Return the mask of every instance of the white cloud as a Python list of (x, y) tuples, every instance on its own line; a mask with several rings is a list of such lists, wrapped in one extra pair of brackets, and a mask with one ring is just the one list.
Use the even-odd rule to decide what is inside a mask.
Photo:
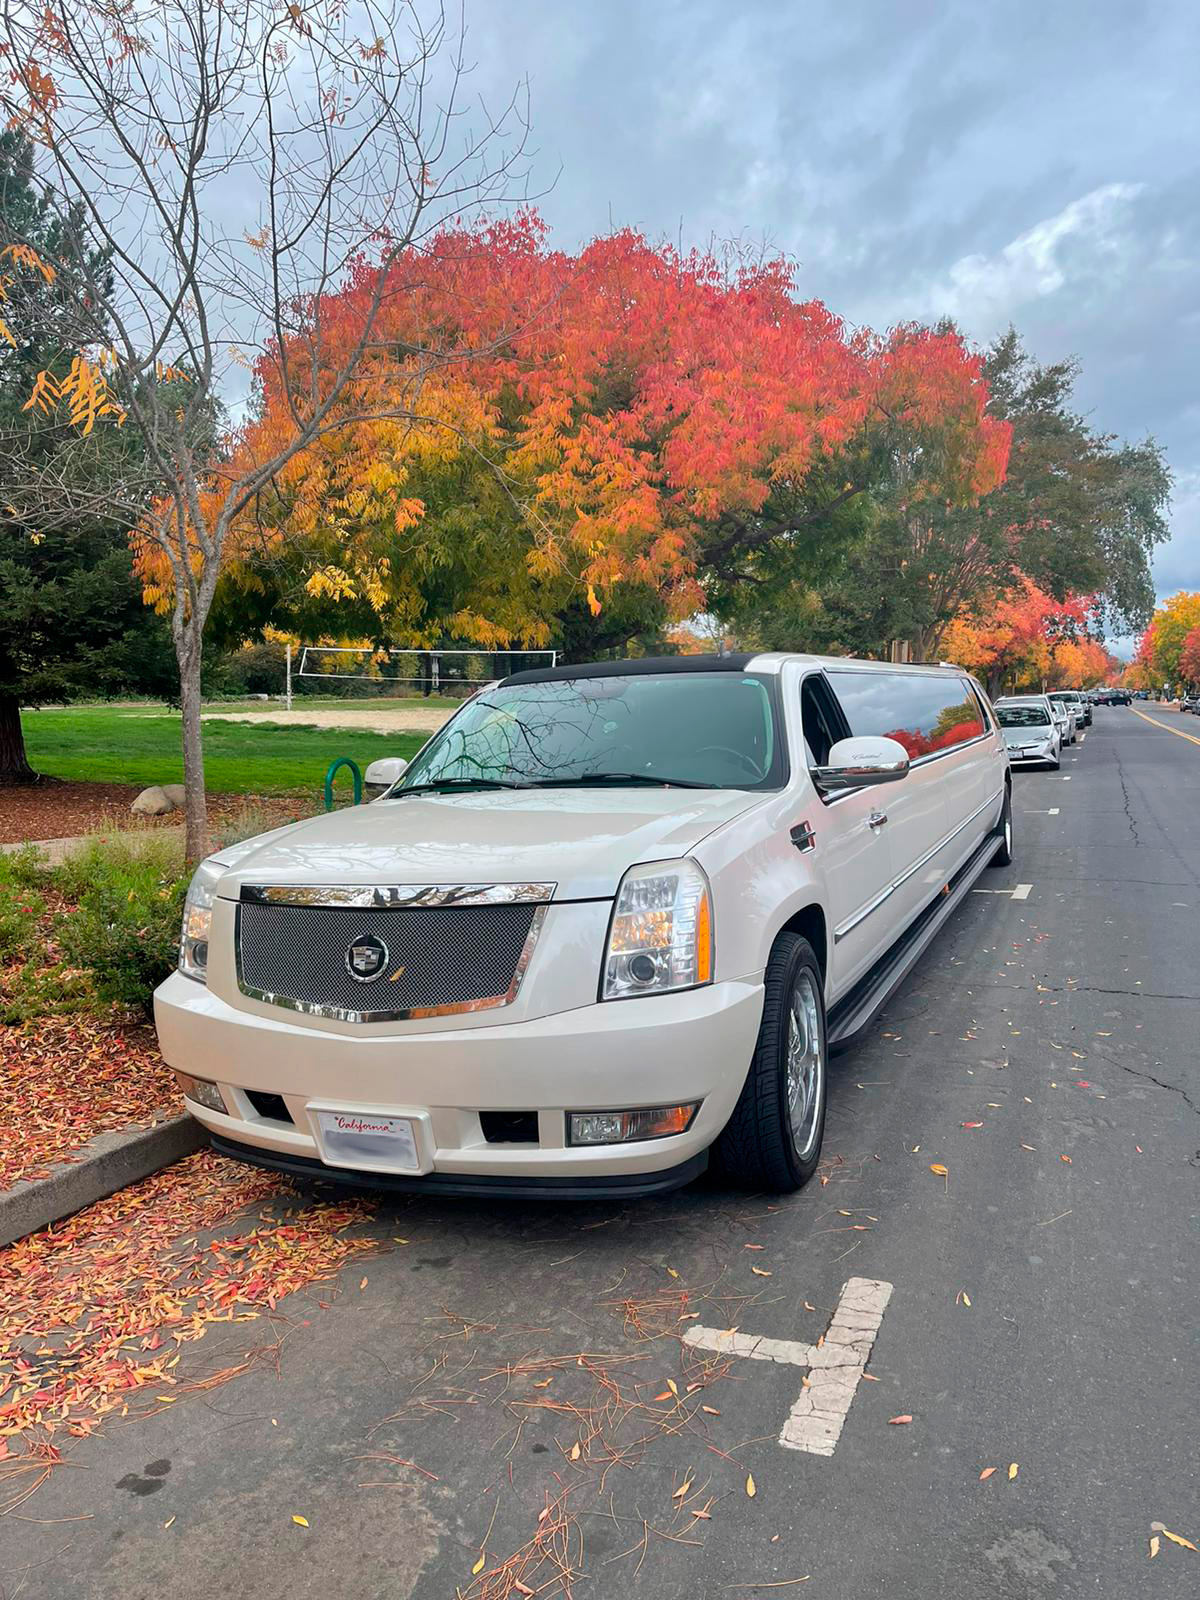
[(1070, 283), (1093, 278), (1100, 269), (1111, 272), (1113, 255), (1123, 255), (1129, 238), (1129, 207), (1143, 191), (1145, 185), (1117, 182), (1097, 187), (1018, 235), (995, 254), (974, 253), (957, 258), (944, 274), (921, 288), (918, 295), (924, 315), (950, 315), (970, 332), (986, 335), (1016, 317), (1021, 307), (1053, 295)]

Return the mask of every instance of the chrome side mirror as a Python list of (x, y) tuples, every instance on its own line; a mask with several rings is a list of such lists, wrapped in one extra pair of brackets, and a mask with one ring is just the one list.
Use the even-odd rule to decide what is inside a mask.
[(831, 747), (827, 764), (813, 769), (812, 775), (816, 786), (821, 793), (832, 793), (854, 788), (898, 781), (907, 775), (910, 765), (908, 753), (897, 740), (879, 736), (859, 736), (838, 741)]
[(403, 775), (409, 764), (406, 759), (395, 757), (377, 759), (369, 764), (364, 774), (364, 794), (368, 801), (378, 798), (395, 784)]

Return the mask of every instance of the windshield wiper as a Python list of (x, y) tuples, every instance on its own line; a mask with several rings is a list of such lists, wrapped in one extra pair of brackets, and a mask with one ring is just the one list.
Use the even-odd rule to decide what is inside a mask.
[(443, 778), (426, 783), (398, 789), (388, 798), (400, 798), (410, 794), (433, 792), (450, 792), (473, 789), (503, 790), (524, 789), (532, 786), (527, 783), (508, 782), (483, 778)]
[(697, 781), (646, 773), (618, 772), (598, 772), (569, 777), (534, 780), (533, 787), (597, 786), (608, 785), (618, 786), (641, 785), (703, 789), (712, 789), (715, 785)]

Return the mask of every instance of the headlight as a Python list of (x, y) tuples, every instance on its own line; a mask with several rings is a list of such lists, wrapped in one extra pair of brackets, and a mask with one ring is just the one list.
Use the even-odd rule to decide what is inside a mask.
[(178, 969), (182, 974), (201, 982), (207, 982), (208, 944), (216, 884), (226, 869), (226, 864), (210, 859), (201, 863), (194, 874), (185, 899), (178, 965)]
[(714, 948), (711, 894), (705, 873), (692, 861), (682, 860), (634, 867), (624, 874), (611, 921), (601, 991), (603, 1001), (690, 988), (713, 981)]

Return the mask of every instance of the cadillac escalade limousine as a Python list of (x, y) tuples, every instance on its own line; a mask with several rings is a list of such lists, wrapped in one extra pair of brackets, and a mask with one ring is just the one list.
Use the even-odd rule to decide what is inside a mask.
[(577, 1195), (646, 1193), (688, 1182), (715, 1161), (728, 1181), (780, 1192), (800, 1187), (817, 1168), (825, 1120), (828, 1056), (867, 1026), (987, 864), (1011, 861), (1012, 814), (1006, 745), (982, 688), (961, 669), (742, 653), (567, 666), (516, 674), (467, 700), (410, 763), (382, 762), (391, 785), (374, 802), (282, 828), (220, 852), (200, 864), (187, 895), (178, 969), (155, 993), (161, 1050), (217, 1150), (293, 1174), (428, 1191)]

